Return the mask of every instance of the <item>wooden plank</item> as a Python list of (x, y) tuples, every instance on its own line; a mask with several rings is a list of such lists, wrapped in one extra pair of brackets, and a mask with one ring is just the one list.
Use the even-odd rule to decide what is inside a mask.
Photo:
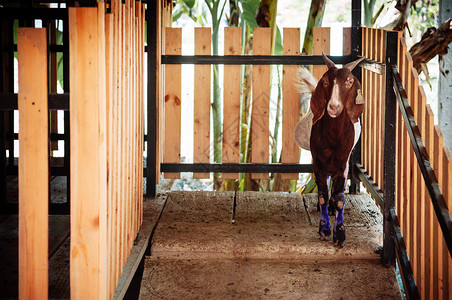
[[(378, 184), (379, 176), (378, 178), (377, 161), (377, 155), (376, 151), (378, 151), (377, 132), (377, 128), (379, 120), (377, 118), (379, 99), (377, 93), (378, 88), (376, 85), (376, 80), (377, 74), (372, 72), (370, 75), (370, 98), (371, 108), (369, 116), (370, 120), (371, 138), (370, 148), (371, 164), (370, 173), (372, 177)], [(370, 32), (369, 42), (370, 41), (369, 53), (372, 60), (376, 60), (376, 29), (372, 28), (371, 27)]]
[[(165, 65), (165, 82), (164, 87), (165, 91), (164, 118), (164, 142), (163, 163), (180, 163), (180, 157), (181, 125), (181, 65)], [(167, 27), (165, 30), (165, 55), (181, 55), (182, 28), (173, 28)], [(180, 178), (180, 173), (165, 173), (164, 176), (171, 179)]]
[[(270, 90), (270, 66), (266, 65), (254, 65), (252, 72), (252, 91), (253, 97), (252, 120), (252, 148), (251, 163), (268, 163), (269, 159), (269, 138), (270, 134), (269, 129), (269, 112)], [(270, 28), (255, 28), (253, 35), (253, 55), (269, 55), (271, 43)], [(268, 173), (254, 173), (251, 175), (253, 179), (266, 179), (269, 177)]]
[[(224, 101), (223, 134), (222, 163), (239, 163), (240, 155), (240, 85), (241, 67), (237, 65), (224, 65)], [(224, 55), (241, 55), (241, 28), (237, 27), (225, 27), (224, 32), (225, 37), (224, 46)], [(239, 173), (223, 173), (222, 175), (223, 179), (239, 179)]]
[(351, 28), (349, 27), (344, 27), (343, 30), (343, 55), (351, 55)]
[[(114, 221), (113, 218), (113, 206), (114, 196), (113, 198), (114, 191), (110, 173), (113, 169), (113, 147), (117, 145), (113, 143), (113, 105), (113, 64), (114, 66), (113, 57), (113, 14), (105, 14), (105, 55), (106, 77), (106, 100), (107, 144), (107, 170), (108, 174), (107, 179), (107, 209), (108, 213), (107, 218), (108, 218), (107, 227), (107, 245), (109, 253), (113, 254), (113, 244), (112, 246)], [(107, 290), (110, 291), (110, 298), (112, 294), (111, 290), (114, 288), (113, 268), (113, 264), (114, 258), (112, 254), (107, 257), (108, 263), (108, 285)]]
[[(194, 138), (193, 140), (194, 146), (193, 163), (210, 163), (210, 118), (211, 96), (211, 65), (195, 65), (194, 70)], [(197, 27), (194, 32), (195, 38), (195, 55), (211, 55), (211, 28), (207, 28)], [(210, 178), (210, 173), (193, 173), (193, 178)]]
[[(443, 295), (444, 284), (443, 279), (443, 273), (444, 263), (447, 263), (447, 261), (443, 261), (443, 236), (442, 231), (439, 225), (437, 218), (435, 216), (436, 229), (437, 234), (435, 238), (434, 244), (436, 250), (434, 254), (437, 256), (434, 262), (437, 263), (436, 269), (434, 266), (434, 270), (437, 274), (437, 293), (435, 299), (442, 299)], [(434, 158), (433, 165), (434, 169), (438, 182), (439, 186), (442, 187), (442, 183), (443, 163), (442, 157), (444, 144), (444, 138), (439, 125), (435, 125), (434, 142), (434, 150), (433, 154)]]
[[(295, 127), (299, 120), (299, 101), (300, 97), (299, 90), (297, 86), (297, 77), (298, 66), (283, 65), (283, 80), (282, 84), (283, 93), (282, 124), (282, 138), (281, 163), (299, 163), (300, 159), (300, 148), (295, 144), (294, 135)], [(283, 55), (300, 55), (300, 28), (283, 28)], [(298, 173), (281, 173), (281, 179), (298, 179), (299, 175)]]
[[(370, 105), (368, 91), (368, 77), (369, 71), (364, 69), (362, 73), (362, 80), (363, 94), (366, 100), (368, 98), (368, 103), (364, 107), (363, 115), (362, 120), (362, 161), (364, 166), (366, 170), (369, 170), (369, 120), (368, 116), (369, 116)], [(364, 57), (368, 57), (368, 38), (367, 40), (368, 32), (368, 27), (364, 27), (362, 30), (362, 36), (363, 46), (362, 53)]]
[[(321, 55), (323, 50), (326, 55), (330, 55), (330, 27), (313, 27), (313, 55)], [(328, 69), (326, 66), (319, 65), (315, 65), (312, 72), (313, 75), (318, 81)]]
[[(426, 243), (428, 248), (426, 249), (427, 255), (426, 253), (427, 260), (425, 272), (426, 278), (426, 287), (424, 295), (426, 299), (432, 299), (433, 295), (433, 269), (433, 263), (434, 251), (433, 240), (435, 239), (434, 234), (434, 221), (435, 215), (431, 201), (429, 195), (426, 202), (427, 203), (426, 210), (426, 223), (427, 227), (426, 236)], [(425, 125), (426, 123), (425, 136), (425, 146), (430, 160), (433, 156), (433, 148), (434, 140), (433, 142), (434, 132), (434, 116), (431, 108), (428, 103), (426, 106)], [(428, 195), (428, 191), (425, 191), (426, 195)]]
[(47, 70), (47, 45), (45, 29), (19, 28), (17, 33), (18, 43), (19, 78), (18, 106), (19, 112), (19, 169), (18, 173), (19, 183), (19, 269), (19, 299), (48, 299), (48, 201), (49, 197), (48, 184), (49, 186), (48, 159), (49, 148), (48, 141), (48, 110), (47, 97), (48, 93)]
[[(427, 227), (428, 221), (427, 214), (428, 216), (428, 203), (425, 201), (428, 201), (428, 194), (426, 194), (426, 186), (422, 176), (420, 175), (419, 185), (420, 193), (420, 208), (421, 212), (420, 221), (420, 242), (419, 240), (420, 248), (420, 261), (419, 270), (420, 276), (418, 282), (419, 290), (421, 297), (424, 293), (426, 288), (426, 265), (428, 265), (428, 244), (426, 243), (427, 235), (429, 228)], [(418, 123), (420, 127), (421, 135), (425, 144), (425, 126), (424, 122), (426, 114), (426, 96), (422, 85), (419, 85), (418, 94), (419, 99), (418, 114)]]
[(104, 13), (102, 4), (97, 8), (69, 8), (70, 66), (70, 109), (72, 116), (70, 121), (71, 131), (71, 250), (70, 265), (71, 299), (107, 299), (106, 280), (107, 263), (106, 252), (106, 197), (107, 193), (106, 180), (107, 169), (106, 162), (106, 117), (105, 64)]
[(113, 286), (116, 286), (119, 277), (120, 269), (120, 259), (121, 255), (120, 242), (120, 229), (121, 215), (120, 211), (121, 199), (121, 188), (120, 147), (121, 143), (120, 134), (120, 103), (122, 92), (121, 77), (121, 69), (122, 63), (121, 54), (122, 44), (120, 43), (122, 31), (121, 21), (122, 19), (122, 6), (119, 2), (119, 0), (114, 0), (112, 3), (112, 12), (114, 15), (114, 35), (113, 52), (114, 66), (113, 81), (115, 85), (114, 92), (113, 102), (112, 106), (113, 110), (112, 120), (113, 130), (113, 142), (115, 146), (113, 149), (113, 169), (110, 173), (112, 177), (112, 184), (117, 187), (114, 189), (113, 214), (114, 221), (113, 240), (114, 248), (112, 254), (114, 260), (113, 263)]
[[(416, 159), (413, 148), (411, 146), (412, 150), (411, 150), (413, 157), (413, 171), (410, 186), (411, 190), (412, 212), (413, 213), (412, 217), (412, 244), (413, 252), (411, 259), (413, 263), (413, 271), (416, 281), (416, 282), (420, 282), (419, 272), (420, 256), (420, 245), (419, 241), (420, 233), (420, 213), (421, 215), (419, 199), (420, 200), (420, 172), (419, 166)], [(411, 96), (412, 108), (415, 117), (418, 121), (419, 92), (418, 94), (419, 86), (419, 80), (417, 72), (413, 67), (411, 70), (411, 79), (412, 83), (411, 88)]]
[[(443, 158), (443, 167), (444, 167), (442, 175), (443, 179), (443, 186), (442, 190), (444, 198), (446, 201), (447, 206), (449, 210), (449, 214), (452, 214), (452, 177), (449, 175), (452, 174), (452, 153), (448, 147), (444, 147)], [(443, 255), (447, 255), (447, 282), (448, 288), (446, 297), (452, 295), (452, 260), (446, 247), (443, 251)]]

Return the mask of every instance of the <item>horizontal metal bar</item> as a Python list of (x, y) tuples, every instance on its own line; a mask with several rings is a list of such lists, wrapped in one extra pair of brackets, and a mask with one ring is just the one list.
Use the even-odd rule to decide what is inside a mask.
[(161, 172), (167, 172), (172, 173), (185, 172), (208, 173), (212, 172), (221, 173), (313, 173), (312, 164), (242, 164), (238, 163), (234, 164), (218, 164), (198, 163), (194, 164), (184, 163), (179, 164), (175, 163), (162, 163), (160, 166)]
[[(213, 64), (236, 65), (275, 65), (279, 64), (284, 65), (324, 65), (325, 63), (323, 57), (319, 55), (276, 56), (272, 55), (240, 55), (222, 56), (200, 55), (191, 56), (181, 55), (162, 55), (161, 60), (162, 64)], [(345, 56), (328, 56), (335, 64), (345, 64), (351, 62), (351, 55)]]
[(367, 172), (361, 164), (357, 163), (356, 163), (354, 167), (358, 177), (364, 185), (366, 189), (370, 192), (372, 197), (377, 203), (379, 205), (381, 210), (383, 210), (384, 206), (384, 194), (372, 178)]
[[(62, 166), (60, 167), (53, 166), (51, 167), (50, 168), (50, 175), (53, 176), (67, 176), (69, 169), (70, 168)], [(18, 176), (18, 166), (8, 166), (7, 169), (7, 174), (13, 176)]]
[(420, 299), (420, 297), (414, 277), (410, 261), (407, 252), (406, 247), (398, 218), (396, 212), (393, 207), (390, 211), (391, 224), (392, 222), (394, 229), (394, 238), (395, 246), (397, 253), (398, 260), (401, 271), (400, 273), (403, 277), (403, 281), (405, 285), (405, 290), (408, 295), (408, 299)]
[(19, 19), (23, 20), (30, 19), (53, 20), (64, 20), (68, 18), (68, 8), (0, 8), (0, 19)]
[(358, 64), (362, 68), (378, 74), (381, 75), (385, 75), (386, 64), (379, 62), (366, 58)]
[(449, 254), (452, 258), (452, 221), (443, 195), (441, 191), (435, 174), (432, 167), (418, 127), (411, 107), (407, 98), (407, 95), (402, 83), (401, 78), (396, 65), (391, 66), (394, 79), (394, 89), (408, 134), (410, 138), (411, 144), (417, 158), (417, 162), (419, 166), (429, 193), (436, 215), (449, 251)]
[[(50, 133), (50, 141), (58, 141), (66, 139), (64, 133)], [(18, 140), (18, 133), (14, 133), (14, 139), (17, 140)], [(11, 133), (7, 133), (6, 136), (8, 138), (10, 137)]]
[[(48, 45), (50, 52), (64, 52), (65, 50), (65, 49), (64, 45), (52, 44), (50, 45)], [(10, 44), (4, 44), (3, 47), (3, 52), (8, 52), (12, 51), (17, 52), (17, 44), (13, 44), (12, 50)]]
[[(48, 104), (49, 110), (69, 110), (69, 93), (60, 94), (52, 93), (48, 93)], [(18, 95), (14, 93), (0, 93), (0, 110), (18, 110), (18, 105), (17, 103), (18, 99)]]
[[(66, 202), (62, 203), (50, 203), (49, 206), (49, 215), (69, 215), (70, 213), (70, 203)], [(6, 203), (0, 204), (0, 211), (4, 214), (18, 214), (18, 203), (16, 202), (8, 202), (10, 203)]]

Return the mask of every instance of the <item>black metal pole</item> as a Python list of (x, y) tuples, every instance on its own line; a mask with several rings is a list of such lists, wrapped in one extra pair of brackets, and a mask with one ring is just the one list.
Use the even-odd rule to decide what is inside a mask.
[[(362, 41), (361, 34), (361, 0), (352, 0), (352, 18), (351, 22), (352, 27), (351, 32), (351, 61), (356, 60), (361, 54), (361, 45)], [(349, 168), (351, 183), (349, 189), (349, 193), (356, 193), (359, 189), (359, 180), (358, 175), (354, 166), (357, 163), (361, 163), (361, 139), (360, 137), (351, 155), (349, 163)], [(356, 67), (353, 71), (354, 76), (361, 82), (361, 69)]]
[(158, 101), (156, 93), (157, 77), (157, 21), (157, 9), (158, 1), (151, 1), (147, 3), (146, 15), (147, 25), (147, 51), (148, 63), (147, 70), (148, 74), (147, 107), (147, 155), (146, 166), (147, 170), (146, 175), (146, 195), (149, 197), (155, 197), (156, 191), (156, 146), (157, 120), (156, 116), (157, 102)]
[(385, 102), (384, 145), (384, 221), (383, 227), (384, 232), (383, 249), (382, 264), (395, 266), (395, 254), (394, 231), (390, 213), (395, 206), (395, 160), (396, 138), (396, 122), (397, 100), (393, 88), (393, 77), (391, 71), (391, 65), (397, 65), (397, 52), (398, 32), (387, 32), (386, 37), (386, 56), (385, 60), (386, 64)]
[[(0, 110), (0, 206), (2, 209), (3, 214), (5, 210), (2, 208), (5, 207), (6, 209), (7, 197), (7, 183), (6, 160), (6, 133), (5, 129), (6, 125), (5, 122), (5, 118), (6, 112)], [(1, 51), (0, 56), (0, 91), (3, 92), (5, 91), (4, 72), (5, 72), (4, 67), (4, 27), (7, 26), (7, 21), (2, 20), (0, 24), (0, 46)]]

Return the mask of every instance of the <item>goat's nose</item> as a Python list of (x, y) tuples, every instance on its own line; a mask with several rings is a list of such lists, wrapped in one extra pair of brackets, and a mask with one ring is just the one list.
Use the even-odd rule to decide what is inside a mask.
[(339, 108), (339, 104), (337, 103), (329, 103), (330, 109), (334, 110), (334, 111), (338, 109)]

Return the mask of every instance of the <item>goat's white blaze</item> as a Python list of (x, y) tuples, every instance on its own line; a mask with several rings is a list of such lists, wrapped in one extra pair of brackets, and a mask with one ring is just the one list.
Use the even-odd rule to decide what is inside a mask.
[(341, 114), (343, 107), (339, 97), (340, 97), (339, 91), (339, 87), (336, 79), (334, 79), (332, 93), (330, 101), (328, 103), (327, 111), (329, 115), (333, 118), (335, 118)]

